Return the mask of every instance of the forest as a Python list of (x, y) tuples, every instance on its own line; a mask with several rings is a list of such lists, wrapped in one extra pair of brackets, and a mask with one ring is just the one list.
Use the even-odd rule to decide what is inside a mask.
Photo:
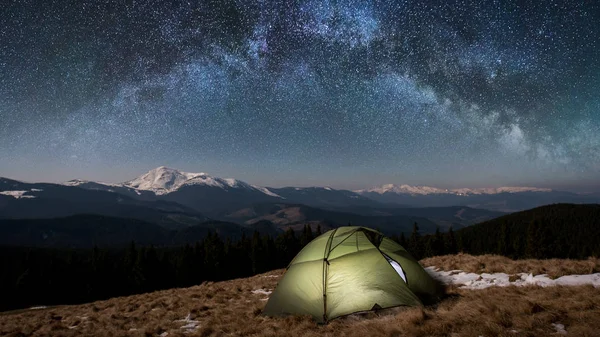
[[(211, 232), (196, 243), (177, 247), (161, 247), (131, 243), (125, 248), (105, 247), (72, 249), (0, 246), (0, 267), (3, 272), (0, 277), (0, 311), (43, 305), (74, 304), (177, 287), (187, 287), (207, 281), (217, 281), (245, 277), (275, 269), (285, 268), (301, 248), (322, 232), (320, 226), (314, 230), (306, 224), (300, 233), (290, 229), (276, 237), (256, 231), (250, 236), (243, 235), (239, 240), (223, 239), (216, 233)], [(402, 245), (417, 259), (433, 256), (463, 252), (473, 254), (498, 254), (516, 258), (572, 258), (579, 259), (600, 255), (600, 205), (582, 205), (558, 204), (512, 214), (456, 231), (451, 228), (443, 233), (438, 229), (435, 234), (422, 236), (416, 222), (411, 234), (390, 237)]]

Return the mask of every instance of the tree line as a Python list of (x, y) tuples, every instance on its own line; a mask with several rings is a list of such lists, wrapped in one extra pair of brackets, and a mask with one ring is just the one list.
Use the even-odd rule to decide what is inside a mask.
[(419, 231), (418, 224), (414, 224), (412, 234), (407, 238), (403, 235), (394, 238), (417, 259), (460, 252), (476, 255), (487, 254), (494, 254), (506, 256), (515, 259), (531, 258), (536, 259), (558, 258), (577, 259), (584, 259), (591, 256), (600, 256), (600, 205), (555, 204), (511, 214), (458, 230), (454, 232), (450, 226), (449, 232), (441, 233), (439, 229), (432, 235), (421, 236)]
[[(250, 236), (242, 235), (240, 240), (224, 239), (212, 232), (194, 244), (177, 247), (140, 246), (132, 242), (125, 248), (62, 249), (50, 248), (0, 247), (0, 311), (39, 305), (74, 304), (177, 287), (186, 287), (199, 284), (205, 281), (217, 281), (246, 277), (287, 266), (298, 252), (315, 237), (321, 234), (321, 228), (317, 227), (316, 232), (306, 224), (299, 233), (289, 229), (276, 237), (255, 232)], [(439, 227), (433, 235), (421, 235), (418, 224), (414, 223), (412, 233), (390, 236), (405, 248), (417, 259), (460, 252), (475, 254), (498, 254), (517, 259), (524, 258), (570, 258), (579, 259), (600, 255), (600, 205), (553, 205), (506, 216), (455, 231), (451, 228), (446, 232), (441, 232)]]
[(484, 254), (497, 254), (507, 256), (514, 259), (529, 258), (543, 259), (548, 258), (561, 258), (584, 259), (590, 256), (600, 256), (600, 205), (555, 204), (511, 214), (476, 225), (464, 228), (456, 232), (458, 250), (475, 255)]
[(223, 239), (214, 232), (194, 244), (177, 247), (138, 246), (133, 241), (125, 248), (62, 249), (54, 248), (0, 247), (0, 311), (39, 305), (74, 304), (171, 288), (192, 286), (207, 281), (217, 281), (250, 276), (272, 270), (286, 267), (301, 248), (322, 232), (319, 226), (314, 233), (310, 226), (305, 226), (302, 232), (297, 233), (290, 229), (276, 237), (255, 232), (252, 236), (242, 235), (240, 240)]

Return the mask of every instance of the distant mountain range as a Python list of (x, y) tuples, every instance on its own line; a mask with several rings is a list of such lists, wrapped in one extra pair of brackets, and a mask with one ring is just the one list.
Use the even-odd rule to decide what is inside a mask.
[(45, 183), (25, 183), (0, 177), (0, 218), (19, 219), (54, 218), (81, 214), (98, 214), (106, 216), (129, 218), (153, 223), (168, 228), (180, 228), (201, 223), (208, 220), (206, 216), (194, 209), (171, 201), (152, 198), (143, 194), (144, 198), (137, 198), (117, 190), (104, 189), (105, 185), (101, 185), (102, 189), (92, 189)]
[(389, 184), (375, 188), (355, 191), (356, 193), (375, 201), (385, 204), (396, 204), (415, 207), (434, 207), (461, 206), (505, 212), (514, 212), (555, 203), (600, 203), (600, 193), (581, 194), (544, 188), (528, 187), (508, 187), (472, 189), (468, 188), (452, 189), (443, 189), (425, 186), (394, 185)]
[(381, 194), (390, 193), (416, 195), (447, 194), (463, 196), (474, 195), (508, 193), (535, 192), (552, 192), (552, 190), (547, 188), (525, 187), (510, 187), (488, 188), (478, 188), (472, 189), (470, 188), (444, 189), (426, 186), (418, 186), (402, 185), (386, 184), (379, 187), (355, 191), (358, 193), (374, 193)]
[(175, 202), (189, 207), (213, 217), (217, 217), (222, 213), (259, 203), (286, 203), (303, 204), (315, 207), (331, 207), (364, 206), (381, 207), (381, 203), (347, 190), (338, 190), (326, 187), (320, 187), (300, 188), (296, 187), (276, 188), (269, 188), (252, 185), (236, 179), (214, 177), (204, 173), (189, 173), (161, 166), (146, 173), (132, 180), (118, 184), (103, 183), (80, 180), (70, 180), (65, 185), (89, 189), (113, 192), (144, 200), (165, 200)]
[[(347, 222), (368, 225), (366, 221), (383, 224), (393, 220), (400, 224), (407, 222), (400, 217), (414, 217), (441, 227), (460, 227), (491, 219), (506, 213), (554, 203), (600, 203), (600, 194), (579, 194), (532, 187), (511, 187), (450, 190), (424, 186), (394, 185), (390, 184), (375, 188), (355, 191), (333, 189), (329, 187), (292, 187), (276, 188), (256, 186), (236, 179), (215, 177), (204, 173), (189, 173), (161, 166), (126, 182), (116, 184), (81, 180), (72, 180), (61, 184), (39, 183), (27, 183), (0, 177), (0, 217), (9, 219), (66, 217), (81, 214), (93, 214), (123, 218), (131, 218), (156, 224), (166, 228), (177, 229), (197, 225), (211, 219), (247, 225), (251, 223), (269, 221), (277, 227), (295, 227), (305, 220), (313, 223), (331, 221), (337, 225)], [(298, 210), (305, 218), (299, 217), (296, 221), (287, 220), (282, 222), (281, 217), (296, 214)], [(253, 214), (249, 218), (238, 214)]]
[(109, 184), (77, 180), (71, 181), (65, 184), (90, 189), (98, 189), (117, 192), (136, 198), (149, 200), (160, 199), (173, 201), (210, 215), (217, 214), (253, 204), (269, 202), (275, 203), (282, 202), (293, 204), (302, 204), (314, 207), (333, 209), (356, 206), (377, 208), (465, 206), (504, 212), (512, 212), (554, 203), (566, 202), (571, 203), (600, 203), (600, 193), (592, 194), (580, 194), (543, 188), (531, 187), (467, 188), (445, 189), (427, 186), (417, 186), (388, 184), (373, 188), (353, 191), (335, 189), (327, 187), (292, 187), (276, 188), (256, 186), (236, 179), (214, 177), (204, 173), (189, 173), (161, 166), (134, 179), (120, 184)]

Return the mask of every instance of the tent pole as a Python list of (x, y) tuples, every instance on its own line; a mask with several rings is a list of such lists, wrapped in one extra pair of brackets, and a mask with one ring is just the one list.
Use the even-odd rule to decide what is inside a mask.
[(323, 316), (324, 323), (327, 323), (328, 320), (327, 315), (327, 297), (326, 293), (327, 287), (327, 278), (328, 268), (329, 264), (328, 259), (333, 238), (337, 230), (337, 227), (332, 233), (329, 238), (325, 247), (323, 262), (323, 303), (324, 307)]

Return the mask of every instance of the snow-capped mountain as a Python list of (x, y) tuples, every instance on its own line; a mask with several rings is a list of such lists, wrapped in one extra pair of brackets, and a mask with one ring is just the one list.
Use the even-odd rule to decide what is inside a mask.
[(547, 188), (525, 187), (509, 187), (487, 188), (469, 188), (447, 189), (425, 186), (413, 186), (404, 184), (402, 185), (386, 184), (381, 186), (368, 189), (359, 190), (354, 192), (361, 194), (370, 193), (379, 193), (377, 194), (391, 193), (417, 195), (444, 194), (449, 194), (462, 196), (471, 195), (493, 194), (506, 193), (538, 192), (552, 192), (552, 190)]
[(144, 196), (152, 192), (141, 191), (139, 195), (130, 189), (83, 181), (72, 181), (68, 184), (38, 183), (28, 183), (4, 178), (0, 178), (0, 219), (20, 219), (51, 218), (66, 217), (81, 214), (92, 214), (104, 216), (136, 219), (171, 228), (179, 228), (206, 221), (207, 217), (195, 210), (177, 203), (157, 199), (154, 195), (153, 200)]
[(365, 206), (383, 206), (377, 202), (348, 190), (338, 190), (328, 187), (302, 187), (270, 188), (253, 185), (237, 179), (215, 177), (203, 172), (197, 173), (186, 172), (162, 166), (145, 173), (134, 179), (118, 184), (111, 184), (81, 180), (72, 180), (63, 184), (70, 186), (75, 186), (87, 189), (100, 190), (118, 193), (144, 200), (164, 200), (173, 201), (192, 208), (203, 213), (218, 217), (222, 212), (261, 203), (299, 203), (317, 207), (343, 207), (356, 205)]
[(416, 186), (387, 184), (374, 188), (355, 191), (356, 193), (379, 202), (414, 207), (433, 207), (464, 206), (506, 212), (517, 211), (554, 203), (597, 203), (600, 199), (599, 195), (582, 195), (574, 193), (554, 190), (546, 188), (528, 187), (469, 188), (445, 189), (426, 186)]
[(204, 173), (194, 173), (184, 172), (163, 166), (161, 166), (146, 173), (132, 180), (126, 182), (121, 185), (139, 190), (151, 191), (158, 195), (162, 195), (174, 192), (184, 186), (192, 186), (196, 185), (221, 188), (226, 189), (238, 188), (258, 191), (266, 195), (273, 197), (281, 198), (282, 197), (272, 192), (268, 188), (251, 185), (245, 182), (231, 178), (224, 178), (214, 177)]
[[(585, 195), (533, 187), (465, 188), (447, 189), (425, 186), (396, 185), (389, 184), (374, 188), (355, 191), (333, 189), (329, 187), (290, 187), (276, 188), (255, 186), (233, 178), (221, 178), (202, 173), (192, 173), (162, 166), (123, 183), (106, 183), (83, 180), (71, 180), (60, 185), (39, 183), (35, 184), (24, 183), (0, 177), (0, 208), (3, 203), (17, 201), (39, 201), (38, 198), (65, 199), (65, 195), (81, 204), (88, 203), (98, 205), (98, 200), (110, 199), (110, 203), (126, 200), (149, 202), (168, 202), (164, 204), (151, 204), (150, 207), (160, 208), (166, 205), (172, 209), (172, 202), (187, 207), (179, 211), (187, 213), (198, 212), (215, 219), (240, 209), (260, 204), (301, 204), (317, 208), (331, 209), (356, 212), (361, 208), (370, 208), (378, 210), (401, 207), (437, 207), (464, 206), (506, 212), (521, 210), (553, 203), (600, 203), (600, 194)], [(95, 193), (91, 194), (82, 192), (81, 189), (110, 194)], [(130, 199), (119, 199), (119, 195), (125, 196)], [(372, 214), (368, 211), (361, 210), (368, 214)], [(8, 214), (8, 208), (3, 213)]]

